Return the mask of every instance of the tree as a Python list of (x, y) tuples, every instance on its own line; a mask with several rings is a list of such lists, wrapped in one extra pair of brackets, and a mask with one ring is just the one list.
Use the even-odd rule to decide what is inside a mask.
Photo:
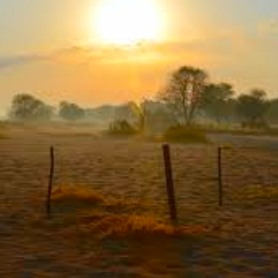
[(277, 124), (278, 122), (278, 98), (274, 99), (271, 99), (269, 102), (269, 108), (267, 112), (267, 115), (266, 116), (268, 120), (272, 123)]
[(121, 121), (126, 120), (130, 122), (135, 122), (136, 120), (136, 114), (135, 116), (132, 106), (133, 108), (133, 102), (129, 102), (125, 103), (116, 107), (114, 115), (115, 120), (117, 120)]
[(203, 91), (205, 87), (207, 78), (207, 74), (203, 70), (196, 68), (187, 66), (183, 66), (177, 70), (172, 74), (171, 78), (166, 87), (159, 95), (158, 98), (162, 101), (167, 104), (173, 115), (178, 123), (182, 123), (188, 125), (192, 124), (193, 119), (200, 102)]
[(60, 103), (59, 110), (59, 116), (64, 119), (67, 120), (74, 121), (82, 119), (85, 115), (85, 110), (80, 107), (76, 104), (64, 101)]
[(129, 104), (134, 114), (137, 118), (137, 122), (138, 128), (140, 132), (144, 132), (146, 128), (148, 114), (147, 107), (147, 101), (142, 101), (144, 102), (138, 103), (132, 102)]
[(225, 83), (215, 84), (211, 83), (206, 86), (203, 92), (202, 96), (201, 107), (205, 112), (206, 114), (216, 120), (219, 125), (221, 121), (223, 118), (225, 119), (229, 118), (233, 113), (233, 101), (232, 96), (233, 98), (234, 93), (232, 85)]
[(264, 122), (264, 118), (269, 107), (268, 102), (266, 99), (266, 95), (267, 95), (265, 91), (258, 89), (253, 89), (250, 94), (243, 94), (238, 97), (237, 102), (237, 111), (239, 115), (243, 120), (244, 125), (251, 126), (249, 127), (254, 127), (259, 125)]
[(53, 108), (49, 105), (45, 104), (44, 102), (37, 98), (29, 94), (17, 94), (13, 99), (11, 108), (9, 113), (11, 118), (17, 120), (29, 121), (40, 120), (49, 120), (53, 115)]

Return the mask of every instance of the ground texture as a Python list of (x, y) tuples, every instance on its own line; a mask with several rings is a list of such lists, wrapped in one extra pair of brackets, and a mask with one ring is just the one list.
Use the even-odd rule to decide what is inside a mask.
[[(78, 186), (99, 192), (104, 198), (114, 198), (121, 201), (128, 209), (118, 207), (101, 209), (101, 213), (111, 218), (141, 215), (156, 218), (168, 223), (167, 203), (161, 145), (157, 143), (145, 142), (138, 140), (117, 140), (101, 139), (88, 132), (70, 132), (20, 129), (12, 130), (6, 129), (0, 143), (0, 277), (178, 277), (243, 277), (257, 277), (274, 278), (278, 276), (278, 151), (274, 149), (255, 148), (253, 137), (252, 148), (248, 148), (248, 138), (244, 140), (245, 144), (235, 140), (236, 148), (223, 150), (224, 208), (218, 208), (217, 157), (217, 146), (213, 144), (202, 146), (172, 145), (172, 157), (180, 226), (188, 227), (189, 231), (187, 235), (147, 234), (141, 235), (127, 234), (121, 237), (101, 235), (108, 225), (91, 232), (87, 225), (84, 233), (84, 220), (87, 224), (90, 207), (78, 213), (68, 205), (64, 212), (53, 208), (54, 214), (52, 219), (48, 220), (44, 211), (49, 169), (49, 145), (55, 145), (55, 186)], [(225, 141), (232, 142), (235, 138), (225, 136)], [(95, 216), (89, 221), (97, 223), (99, 219)], [(278, 144), (271, 138), (272, 145)]]

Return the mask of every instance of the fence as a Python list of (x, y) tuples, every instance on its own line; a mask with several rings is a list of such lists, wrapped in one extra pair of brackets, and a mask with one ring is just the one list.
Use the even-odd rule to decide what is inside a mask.
[[(208, 214), (219, 210), (219, 206), (224, 206), (225, 210), (240, 210), (252, 208), (260, 208), (278, 198), (278, 156), (272, 150), (251, 148), (219, 148), (215, 146), (199, 146), (171, 145), (173, 175), (179, 218), (183, 220), (200, 220)], [(80, 146), (62, 146), (56, 149), (55, 185), (82, 185), (89, 186), (106, 196), (113, 196), (137, 201), (139, 205), (143, 203), (147, 212), (164, 217), (168, 214), (168, 209), (166, 193), (164, 164), (161, 147), (157, 144), (150, 144), (134, 142), (108, 141), (110, 142), (98, 142), (94, 145)], [(169, 204), (173, 203), (173, 192), (167, 190), (171, 198)], [(171, 178), (166, 180), (171, 186)], [(176, 218), (172, 211), (172, 218)]]

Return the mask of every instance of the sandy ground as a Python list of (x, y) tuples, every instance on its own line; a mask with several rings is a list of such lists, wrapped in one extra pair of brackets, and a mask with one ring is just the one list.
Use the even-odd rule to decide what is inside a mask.
[[(256, 149), (243, 147), (238, 138), (217, 139), (224, 142), (234, 140), (236, 147), (223, 153), (224, 207), (220, 209), (217, 204), (217, 149), (215, 145), (200, 146), (172, 145), (172, 156), (180, 225), (198, 225), (209, 228), (210, 233), (196, 238), (162, 237), (139, 239), (111, 239), (97, 240), (79, 235), (78, 224), (68, 227), (58, 215), (51, 220), (45, 219), (44, 204), (48, 180), (49, 164), (49, 145), (55, 146), (56, 160), (55, 185), (82, 185), (92, 188), (105, 196), (114, 196), (138, 203), (138, 212), (135, 206), (133, 213), (142, 213), (140, 208), (144, 206), (144, 213), (167, 220), (167, 205), (161, 145), (157, 143), (135, 141), (99, 139), (88, 133), (43, 132), (39, 130), (19, 130), (14, 131), (6, 130), (7, 138), (0, 141), (0, 277), (172, 277), (260, 277), (273, 278), (278, 277), (278, 152), (272, 149)], [(74, 236), (66, 231), (76, 229)]]

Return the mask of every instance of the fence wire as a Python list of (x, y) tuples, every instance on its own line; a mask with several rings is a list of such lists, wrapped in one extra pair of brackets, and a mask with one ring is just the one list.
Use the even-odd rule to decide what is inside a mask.
[[(114, 197), (136, 202), (140, 205), (144, 204), (148, 212), (159, 216), (168, 217), (168, 209), (162, 148), (160, 144), (130, 141), (94, 140), (86, 137), (79, 140), (69, 138), (55, 141), (55, 164), (54, 187), (72, 185), (89, 187), (99, 192), (106, 197)], [(278, 151), (252, 148), (235, 147), (231, 149), (223, 149), (222, 156), (222, 162), (224, 194), (224, 210), (250, 208), (260, 209), (271, 203), (278, 203)], [(218, 203), (217, 157), (218, 153), (215, 145), (200, 146), (172, 144), (171, 149), (172, 164), (178, 211), (178, 217), (187, 220), (192, 220), (206, 218), (208, 213), (219, 210)], [(47, 190), (49, 167), (49, 140), (41, 141), (34, 143), (26, 143), (12, 152), (10, 151), (15, 142), (8, 141), (1, 152), (3, 158), (0, 162), (1, 204), (7, 204), (22, 203), (22, 207), (29, 207), (23, 203), (30, 201), (26, 196), (33, 193), (44, 198)]]
[[(155, 144), (120, 142), (98, 142), (97, 146), (89, 145), (84, 152), (77, 148), (74, 152), (65, 146), (57, 149), (56, 184), (69, 185), (83, 185), (91, 187), (106, 196), (120, 197), (129, 200), (134, 200), (140, 204), (144, 203), (152, 213), (163, 215), (167, 214), (167, 200), (164, 169), (162, 150), (160, 145)], [(222, 149), (222, 162), (224, 197), (224, 207), (241, 208), (241, 209), (251, 204), (257, 207), (261, 205), (261, 201), (269, 201), (269, 196), (273, 200), (276, 195), (278, 200), (278, 156), (273, 151), (262, 149), (237, 147), (232, 149)], [(171, 145), (171, 151), (176, 197), (180, 216), (195, 217), (194, 212), (201, 214), (214, 209), (218, 209), (218, 167), (217, 163), (218, 155), (217, 146), (199, 146)]]

